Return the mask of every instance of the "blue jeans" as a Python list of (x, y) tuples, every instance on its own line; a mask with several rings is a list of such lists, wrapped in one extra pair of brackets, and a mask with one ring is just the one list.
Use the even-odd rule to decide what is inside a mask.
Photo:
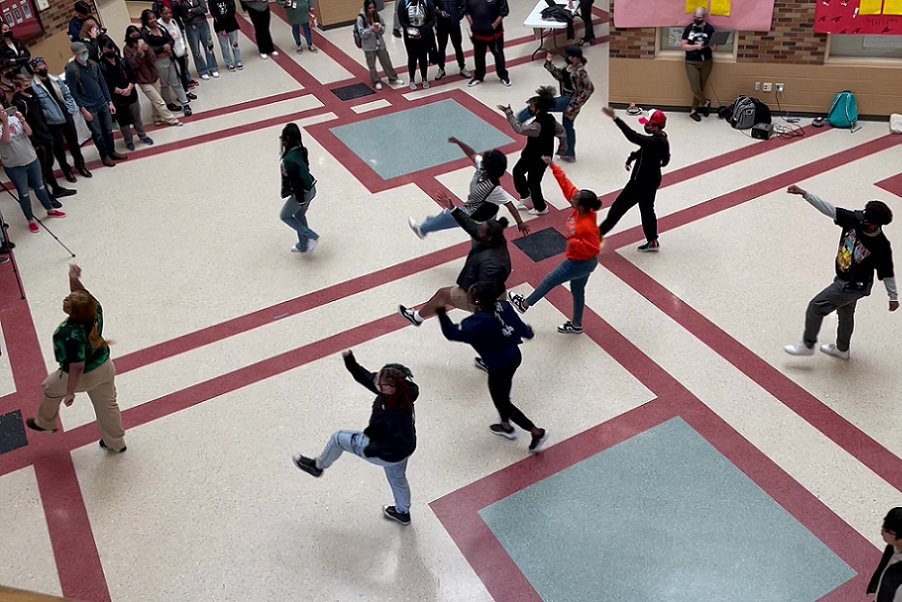
[(90, 121), (85, 121), (91, 133), (93, 142), (99, 151), (101, 158), (105, 158), (109, 157), (111, 153), (115, 151), (113, 129), (113, 122), (111, 113), (108, 105), (89, 109), (94, 118)]
[(369, 439), (364, 433), (356, 431), (337, 431), (331, 436), (322, 453), (316, 460), (317, 466), (324, 470), (330, 467), (345, 452), (349, 452), (375, 465), (383, 467), (387, 479), (392, 491), (397, 511), (405, 514), (409, 512), (411, 500), (410, 488), (406, 476), (407, 458), (399, 462), (391, 463), (376, 457), (367, 457), (364, 452), (369, 443)]
[(40, 162), (36, 159), (27, 165), (14, 167), (4, 166), (4, 170), (14, 185), (17, 191), (19, 203), (26, 218), (30, 223), (34, 218), (31, 203), (29, 188), (34, 189), (42, 206), (48, 211), (53, 209), (52, 200), (45, 186)]
[(460, 227), (458, 223), (449, 210), (444, 210), (435, 216), (427, 217), (420, 226), (421, 232), (425, 235), (439, 231), (452, 229)]
[(571, 291), (573, 299), (573, 312), (572, 325), (581, 326), (585, 303), (585, 288), (590, 275), (598, 265), (596, 257), (582, 261), (567, 259), (550, 273), (545, 278), (539, 286), (527, 299), (529, 306), (533, 305), (544, 297), (554, 288), (569, 281), (571, 285)]
[(308, 22), (304, 24), (297, 24), (291, 25), (291, 30), (296, 45), (301, 47), (301, 39), (300, 34), (301, 28), (303, 28), (304, 38), (308, 47), (313, 45), (311, 28)]
[[(205, 18), (195, 24), (187, 25), (186, 30), (187, 41), (193, 56), (196, 69), (201, 76), (205, 75), (211, 72), (218, 72), (218, 64), (214, 52), (214, 48), (209, 24)], [(206, 56), (206, 61), (204, 58), (204, 53)]]
[[(576, 141), (574, 121), (565, 115), (562, 115), (562, 124), (566, 133), (567, 147), (566, 157), (575, 158), (575, 149)], [(555, 103), (550, 112), (564, 113), (571, 101), (571, 96), (566, 95), (555, 98)], [(532, 117), (528, 107), (519, 112), (517, 118), (521, 123), (526, 121)]]
[(312, 200), (315, 196), (316, 190), (315, 186), (305, 193), (305, 204), (301, 205), (293, 196), (289, 197), (285, 202), (280, 213), (280, 219), (290, 227), (296, 231), (298, 236), (298, 241), (296, 248), (301, 251), (307, 251), (309, 239), (318, 240), (319, 235), (310, 229), (307, 222), (306, 213)]
[[(237, 30), (232, 32), (228, 32), (227, 35), (217, 34), (222, 54), (227, 67), (232, 67), (242, 62), (240, 50), (238, 43), (239, 35), (239, 31)], [(234, 55), (234, 63), (231, 56)]]

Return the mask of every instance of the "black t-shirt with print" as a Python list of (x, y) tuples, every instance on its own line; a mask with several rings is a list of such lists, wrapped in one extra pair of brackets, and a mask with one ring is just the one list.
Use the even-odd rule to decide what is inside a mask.
[(700, 50), (687, 51), (685, 60), (699, 62), (712, 60), (712, 50), (708, 44), (715, 31), (711, 24), (705, 23), (699, 28), (694, 23), (686, 26), (683, 32), (682, 39), (687, 41), (691, 44), (701, 43), (704, 47)]
[(875, 235), (869, 235), (864, 232), (862, 218), (854, 212), (846, 209), (837, 208), (835, 223), (843, 228), (835, 262), (835, 270), (838, 278), (859, 289), (866, 289), (873, 281), (873, 274), (876, 269), (878, 280), (894, 277), (891, 247), (889, 242), (881, 230)]

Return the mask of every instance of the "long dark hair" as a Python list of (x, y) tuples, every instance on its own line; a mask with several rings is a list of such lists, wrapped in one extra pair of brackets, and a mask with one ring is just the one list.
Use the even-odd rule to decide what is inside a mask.
[(157, 15), (150, 9), (144, 9), (141, 14), (141, 23), (144, 28), (148, 28), (148, 17), (152, 15), (152, 16), (156, 17)]
[(138, 33), (141, 38), (143, 38), (143, 35), (138, 27), (134, 25), (129, 25), (126, 30), (124, 43), (129, 46), (137, 44), (137, 40), (133, 42), (131, 37), (134, 33)]
[[(375, 0), (365, 0), (363, 6), (364, 13), (364, 17), (365, 21), (371, 24), (381, 22), (381, 17), (379, 14), (378, 10), (378, 6)], [(371, 5), (377, 7), (373, 17), (371, 19), (368, 9)]]
[(285, 124), (280, 136), (281, 144), (281, 157), (285, 157), (289, 151), (300, 148), (305, 163), (309, 165), (308, 150), (303, 144), (302, 135), (301, 131), (298, 125), (294, 123)]

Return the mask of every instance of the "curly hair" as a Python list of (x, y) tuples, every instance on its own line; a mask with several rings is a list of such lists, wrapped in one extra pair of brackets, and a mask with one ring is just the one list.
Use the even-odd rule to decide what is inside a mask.
[(540, 113), (547, 113), (550, 109), (554, 107), (556, 94), (555, 88), (551, 86), (542, 86), (536, 90), (536, 96), (532, 97), (529, 101), (530, 104), (535, 104)]

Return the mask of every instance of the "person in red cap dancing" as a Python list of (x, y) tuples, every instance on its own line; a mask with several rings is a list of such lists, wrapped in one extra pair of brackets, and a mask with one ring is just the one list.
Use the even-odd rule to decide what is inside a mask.
[(646, 243), (638, 247), (639, 252), (657, 252), (659, 247), (656, 217), (654, 207), (655, 197), (662, 180), (662, 167), (668, 166), (670, 159), (670, 149), (667, 134), (663, 131), (666, 125), (666, 115), (660, 110), (650, 110), (647, 118), (639, 119), (644, 128), (646, 135), (639, 134), (617, 117), (613, 107), (604, 107), (602, 112), (612, 119), (630, 142), (639, 146), (638, 150), (631, 153), (625, 165), (626, 170), (632, 172), (629, 181), (612, 204), (606, 218), (599, 227), (603, 238), (630, 208), (638, 204), (640, 210), (643, 230), (646, 237)]

